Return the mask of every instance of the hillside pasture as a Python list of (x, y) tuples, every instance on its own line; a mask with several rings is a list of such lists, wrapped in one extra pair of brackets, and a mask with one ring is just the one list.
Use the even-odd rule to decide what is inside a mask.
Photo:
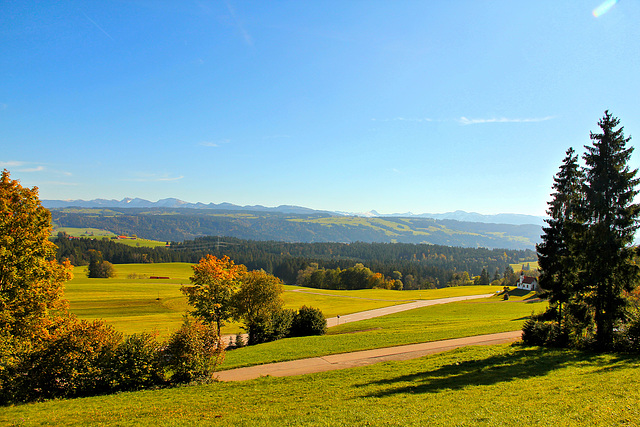
[[(114, 265), (118, 277), (109, 279), (90, 279), (86, 277), (87, 267), (75, 267), (74, 272), (74, 279), (65, 284), (65, 298), (69, 300), (71, 312), (84, 319), (103, 319), (114, 326), (118, 331), (128, 334), (143, 332), (157, 332), (160, 337), (166, 337), (180, 326), (183, 316), (188, 309), (186, 299), (180, 290), (181, 286), (190, 283), (189, 278), (192, 274), (191, 263), (154, 263), (150, 264), (120, 264)], [(317, 294), (306, 292), (284, 292), (285, 308), (297, 309), (304, 305), (320, 308), (327, 317), (384, 307), (404, 302), (395, 300), (396, 296), (390, 291), (383, 291), (377, 300), (362, 298), (345, 298), (341, 296)], [(241, 324), (231, 322), (223, 330), (223, 334), (234, 334), (242, 332)], [(285, 286), (285, 290), (300, 289), (299, 287)], [(158, 277), (169, 277), (169, 279), (149, 279), (153, 276)]]

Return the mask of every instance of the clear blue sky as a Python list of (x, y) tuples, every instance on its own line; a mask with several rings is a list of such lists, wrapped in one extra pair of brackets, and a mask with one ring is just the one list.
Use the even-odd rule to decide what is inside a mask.
[[(601, 1), (192, 1), (47, 1), (3, 0), (0, 4), (0, 168), (6, 168), (26, 186), (39, 186), (42, 199), (79, 199), (139, 197), (154, 201), (172, 196), (190, 202), (278, 205), (289, 204), (329, 210), (432, 213), (462, 209), (486, 214), (505, 212), (544, 215), (553, 177), (569, 145), (581, 152), (606, 108), (620, 118), (633, 144), (640, 140), (640, 1), (622, 0), (596, 19), (592, 11)], [(638, 151), (633, 157), (631, 167), (640, 167)]]

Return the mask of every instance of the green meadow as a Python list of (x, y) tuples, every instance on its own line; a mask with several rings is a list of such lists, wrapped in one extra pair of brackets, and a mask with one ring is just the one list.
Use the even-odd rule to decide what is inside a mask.
[(20, 405), (0, 409), (0, 424), (9, 426), (76, 425), (127, 426), (229, 426), (520, 426), (638, 426), (640, 418), (640, 378), (637, 374), (640, 364), (638, 357), (619, 355), (598, 355), (573, 351), (498, 345), (485, 347), (467, 347), (408, 361), (390, 362), (364, 367), (285, 378), (266, 377), (239, 383), (216, 383), (170, 389), (123, 393), (105, 396)]
[[(154, 263), (150, 264), (124, 264), (114, 265), (117, 277), (108, 279), (90, 279), (86, 277), (86, 267), (75, 267), (74, 272), (74, 279), (65, 284), (65, 298), (69, 300), (71, 312), (84, 319), (103, 319), (114, 326), (118, 331), (129, 334), (145, 331), (155, 332), (161, 337), (166, 337), (180, 326), (183, 316), (188, 309), (186, 299), (179, 290), (182, 285), (187, 284), (192, 273), (191, 264), (185, 263)], [(332, 291), (311, 289), (294, 286), (285, 286), (284, 300), (286, 308), (296, 309), (304, 305), (320, 308), (327, 317), (332, 317), (399, 304), (418, 299), (433, 299), (454, 296), (490, 293), (495, 291), (497, 287), (477, 286), (418, 291), (365, 290), (351, 291)], [(235, 334), (242, 331), (240, 324), (232, 323), (224, 327), (223, 334)], [(149, 279), (153, 276), (158, 277), (169, 277), (169, 279)]]
[(235, 350), (228, 352), (221, 369), (226, 369), (312, 357), (356, 351), (433, 341), (485, 334), (519, 330), (526, 319), (534, 312), (544, 311), (548, 302), (505, 301), (495, 298), (483, 299), (436, 305), (341, 325), (330, 328), (326, 336), (318, 336), (291, 338)]

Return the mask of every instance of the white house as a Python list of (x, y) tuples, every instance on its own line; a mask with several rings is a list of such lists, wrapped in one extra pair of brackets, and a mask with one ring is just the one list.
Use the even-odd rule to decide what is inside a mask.
[(532, 291), (533, 290), (537, 290), (538, 288), (538, 283), (537, 278), (529, 276), (524, 276), (526, 275), (522, 274), (521, 275), (518, 282), (517, 283), (517, 288), (520, 289)]

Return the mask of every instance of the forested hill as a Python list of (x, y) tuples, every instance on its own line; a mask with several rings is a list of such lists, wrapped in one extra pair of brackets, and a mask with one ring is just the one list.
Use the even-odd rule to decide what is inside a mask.
[(89, 263), (91, 249), (100, 251), (104, 260), (114, 263), (175, 262), (196, 262), (207, 253), (220, 257), (227, 255), (237, 263), (244, 264), (250, 269), (263, 269), (279, 277), (287, 283), (295, 283), (299, 272), (314, 264), (321, 268), (346, 269), (358, 263), (362, 263), (375, 272), (391, 277), (396, 270), (405, 278), (405, 289), (415, 289), (445, 286), (465, 271), (471, 277), (482, 274), (483, 269), (493, 277), (497, 272), (502, 276), (510, 264), (523, 263), (536, 260), (536, 253), (530, 250), (504, 250), (480, 248), (465, 248), (424, 244), (352, 243), (292, 243), (268, 241), (252, 241), (226, 237), (205, 237), (157, 248), (133, 247), (122, 244), (110, 239), (69, 239), (62, 235), (54, 241), (58, 246), (58, 259), (68, 258), (75, 266)]
[(371, 218), (336, 216), (321, 213), (305, 214), (292, 214), (263, 212), (207, 211), (192, 209), (165, 209), (159, 208), (145, 209), (123, 208), (97, 209), (64, 208), (51, 210), (54, 223), (60, 227), (100, 228), (119, 234), (134, 235), (148, 239), (179, 242), (203, 236), (227, 236), (252, 240), (269, 240), (289, 242), (338, 242), (425, 243), (451, 246), (517, 249), (533, 249), (540, 239), (541, 227), (537, 225), (518, 225), (479, 223), (421, 218)]

